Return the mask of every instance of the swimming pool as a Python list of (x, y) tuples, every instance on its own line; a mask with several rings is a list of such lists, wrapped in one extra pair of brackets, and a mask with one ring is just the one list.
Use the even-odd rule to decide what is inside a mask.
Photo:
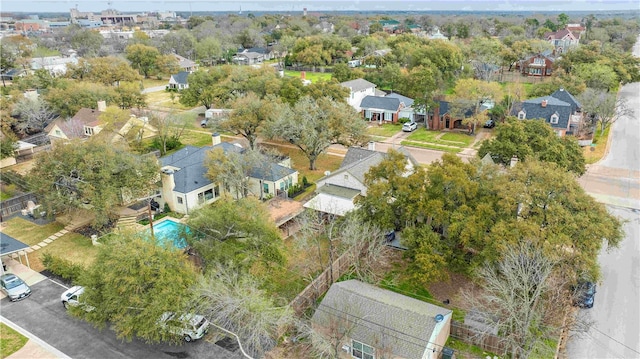
[[(187, 247), (187, 243), (185, 238), (185, 233), (190, 235), (191, 231), (190, 228), (185, 225), (167, 218), (166, 220), (153, 224), (154, 235), (157, 242), (164, 247), (168, 244), (178, 249), (183, 249)], [(147, 229), (143, 232), (147, 235), (150, 235), (150, 229)]]

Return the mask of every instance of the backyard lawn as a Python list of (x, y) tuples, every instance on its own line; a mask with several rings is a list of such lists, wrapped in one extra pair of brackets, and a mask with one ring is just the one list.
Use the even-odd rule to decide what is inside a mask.
[(148, 88), (168, 85), (169, 79), (163, 79), (159, 80), (156, 78), (150, 78), (146, 79), (143, 79), (142, 82), (144, 89)]
[(19, 217), (15, 217), (4, 222), (5, 227), (2, 232), (30, 246), (35, 245), (41, 242), (45, 239), (63, 229), (64, 225), (55, 221), (45, 225), (39, 225)]
[(29, 259), (31, 268), (36, 271), (41, 271), (45, 269), (42, 263), (42, 255), (45, 253), (68, 260), (76, 264), (80, 264), (86, 267), (93, 263), (97, 255), (98, 248), (92, 244), (91, 239), (77, 233), (70, 232), (57, 239), (45, 247), (29, 254)]
[[(305, 78), (313, 83), (315, 83), (319, 81), (328, 81), (332, 78), (332, 74), (330, 73), (312, 72), (305, 72)], [(299, 71), (295, 71), (285, 70), (284, 72), (286, 76), (300, 78), (301, 76), (301, 72)]]
[[(179, 101), (179, 94), (165, 91), (159, 91), (146, 94), (146, 103), (150, 109), (159, 109), (180, 110), (188, 110), (192, 107), (186, 107), (182, 105)], [(172, 93), (174, 96), (173, 100), (171, 97)]]

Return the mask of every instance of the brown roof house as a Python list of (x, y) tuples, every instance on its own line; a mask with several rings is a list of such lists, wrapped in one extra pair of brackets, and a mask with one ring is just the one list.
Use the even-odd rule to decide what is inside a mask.
[(555, 61), (555, 57), (553, 56), (551, 51), (547, 51), (531, 56), (528, 58), (520, 61), (520, 67), (522, 75), (533, 76), (551, 76), (553, 71), (553, 65)]
[(132, 115), (128, 120), (111, 124), (107, 124), (98, 117), (106, 110), (106, 105), (105, 101), (98, 101), (98, 109), (82, 108), (70, 119), (58, 118), (50, 124), (44, 129), (51, 142), (52, 146), (61, 141), (65, 142), (74, 139), (87, 139), (91, 137), (99, 135), (114, 143), (118, 141), (123, 140), (130, 135), (146, 138), (156, 135), (156, 129), (149, 125), (145, 117), (136, 117)]
[(567, 28), (553, 32), (545, 33), (544, 38), (554, 46), (556, 54), (560, 54), (564, 53), (573, 47), (578, 46), (579, 42), (579, 37), (575, 35), (572, 31)]
[(356, 280), (349, 280), (333, 284), (312, 316), (312, 328), (334, 347), (342, 348), (339, 358), (350, 358), (373, 359), (378, 358), (435, 359), (439, 357), (449, 336), (452, 314), (451, 310), (412, 298)]

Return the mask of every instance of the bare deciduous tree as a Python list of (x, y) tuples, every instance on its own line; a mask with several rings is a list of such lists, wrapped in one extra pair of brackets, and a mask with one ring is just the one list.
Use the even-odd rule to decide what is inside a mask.
[(617, 96), (617, 94), (602, 90), (587, 88), (587, 90), (579, 96), (584, 112), (588, 113), (594, 121), (593, 126), (598, 123), (602, 134), (606, 128), (622, 117), (633, 115), (633, 110), (628, 105), (626, 98)]
[(490, 327), (496, 327), (513, 358), (528, 358), (535, 350), (543, 356), (553, 355), (555, 348), (548, 347), (544, 340), (553, 334), (557, 334), (565, 326), (577, 327), (577, 322), (570, 320), (562, 321), (562, 314), (566, 307), (569, 296), (565, 288), (567, 283), (556, 274), (557, 263), (531, 242), (527, 241), (506, 252), (501, 261), (494, 265), (488, 264), (479, 270), (479, 276), (482, 280), (483, 292), (477, 296), (469, 292), (462, 292), (465, 298), (471, 306), (483, 314), (484, 319)]
[(26, 98), (26, 97), (16, 103), (14, 109), (13, 114), (20, 118), (15, 123), (15, 127), (18, 132), (22, 134), (36, 133), (43, 129), (52, 121), (57, 117), (46, 102), (40, 98)]
[(214, 323), (238, 335), (244, 349), (257, 359), (276, 346), (278, 340), (293, 323), (293, 311), (288, 307), (276, 307), (274, 300), (260, 289), (260, 283), (253, 277), (219, 265), (216, 270), (212, 270), (209, 274), (201, 278), (196, 286), (197, 310), (205, 315)]

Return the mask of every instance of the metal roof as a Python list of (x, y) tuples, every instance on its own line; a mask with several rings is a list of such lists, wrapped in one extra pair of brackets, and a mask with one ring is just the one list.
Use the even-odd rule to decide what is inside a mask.
[(4, 233), (0, 232), (0, 256), (3, 256), (18, 252), (25, 249), (30, 247), (28, 245)]

